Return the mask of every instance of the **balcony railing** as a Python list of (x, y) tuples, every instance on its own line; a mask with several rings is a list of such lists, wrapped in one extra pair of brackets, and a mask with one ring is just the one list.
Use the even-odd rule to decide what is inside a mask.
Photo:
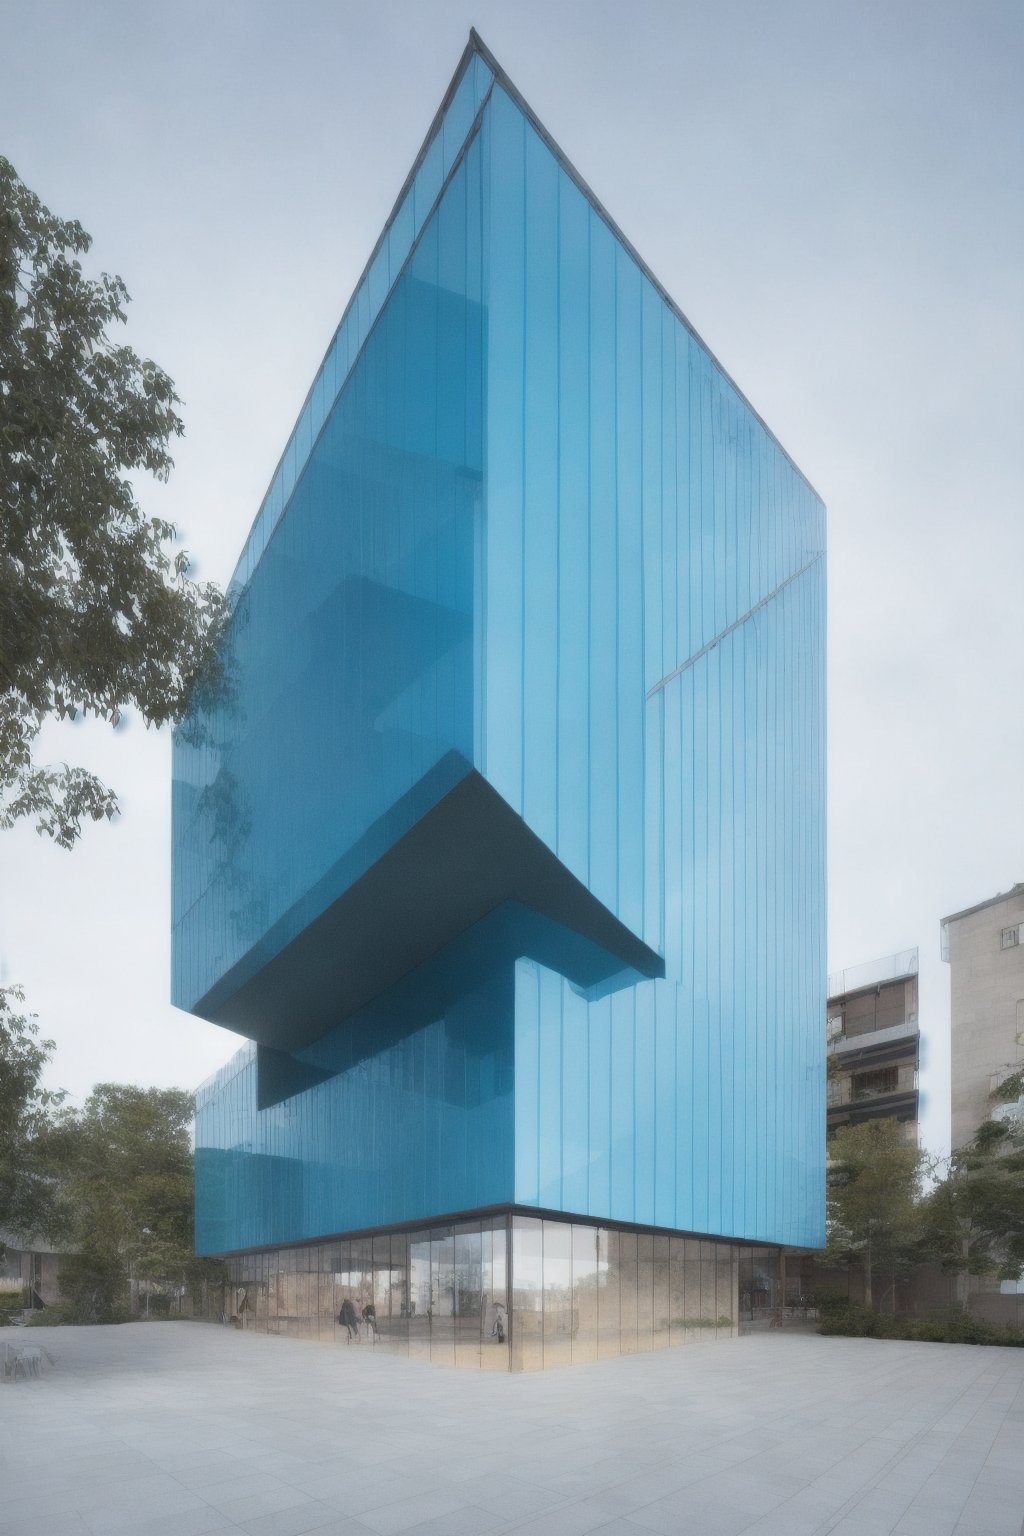
[(900, 977), (917, 975), (919, 967), (919, 953), (916, 947), (832, 973), (828, 977), (828, 998), (835, 998), (867, 987), (894, 980)]
[(879, 1030), (865, 1030), (860, 1033), (848, 1035), (842, 1032), (832, 1034), (828, 1042), (828, 1048), (831, 1053), (840, 1055), (850, 1052), (868, 1051), (903, 1041), (912, 1042), (919, 1034), (919, 1027), (916, 1018)]
[(860, 1103), (916, 1091), (918, 1087), (918, 1073), (914, 1071), (912, 1078), (906, 1078), (889, 1086), (863, 1087), (855, 1087), (849, 1078), (832, 1079), (827, 1084), (827, 1107), (837, 1107), (855, 1103)]

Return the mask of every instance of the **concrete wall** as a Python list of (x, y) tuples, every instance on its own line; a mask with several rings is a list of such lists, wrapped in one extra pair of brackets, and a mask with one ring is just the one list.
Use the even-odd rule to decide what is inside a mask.
[(1002, 899), (950, 920), (947, 927), (951, 973), (951, 1034), (952, 1144), (954, 1149), (971, 1141), (980, 1123), (991, 1116), (993, 1106), (989, 1096), (999, 1072), (1024, 1063), (1024, 944), (1001, 949), (1002, 929), (1024, 922), (1024, 886), (1019, 886)]

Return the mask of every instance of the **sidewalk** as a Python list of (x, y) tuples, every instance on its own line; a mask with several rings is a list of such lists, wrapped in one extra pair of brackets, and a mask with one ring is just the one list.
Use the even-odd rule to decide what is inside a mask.
[(241, 1531), (251, 1536), (394, 1536), (474, 1536), (507, 1532), (522, 1536), (642, 1536), (653, 1532), (716, 1536), (1020, 1536), (1024, 1506), (1024, 1350), (902, 1343), (776, 1332), (532, 1375), (475, 1373), (412, 1363), (372, 1349), (346, 1349), (189, 1323), (139, 1323), (120, 1327), (32, 1330), (56, 1361), (41, 1379), (0, 1386), (0, 1531), (9, 1536), (208, 1536)]

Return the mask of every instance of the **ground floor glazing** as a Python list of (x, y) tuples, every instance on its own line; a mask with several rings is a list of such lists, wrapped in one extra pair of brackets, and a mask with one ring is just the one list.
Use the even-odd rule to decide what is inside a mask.
[(350, 1347), (379, 1348), (435, 1363), (483, 1369), (534, 1370), (736, 1335), (741, 1323), (773, 1303), (779, 1249), (744, 1246), (724, 1241), (505, 1212), (496, 1215), (227, 1257), (228, 1284), (208, 1288), (207, 1314), (255, 1331), (318, 1339)]

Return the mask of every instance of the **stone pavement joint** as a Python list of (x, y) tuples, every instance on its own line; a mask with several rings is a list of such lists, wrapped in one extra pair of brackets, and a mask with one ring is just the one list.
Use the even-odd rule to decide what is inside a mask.
[(42, 1379), (0, 1385), (0, 1534), (6, 1536), (211, 1536), (506, 1536), (684, 1536), (1021, 1536), (1024, 1528), (1024, 1350), (769, 1334), (519, 1376), (441, 1368), (383, 1354), (238, 1332), (200, 1323), (157, 1323), (37, 1330), (56, 1363)]

